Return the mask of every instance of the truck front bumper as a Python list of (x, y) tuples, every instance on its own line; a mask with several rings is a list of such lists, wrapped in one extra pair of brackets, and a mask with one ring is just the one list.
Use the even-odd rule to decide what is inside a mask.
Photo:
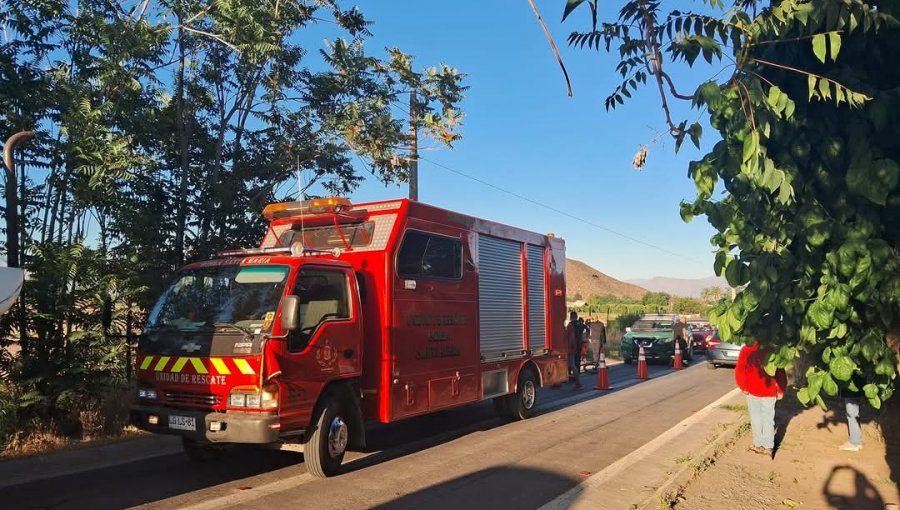
[(216, 443), (267, 444), (279, 441), (280, 431), (280, 423), (277, 415), (271, 414), (232, 412), (211, 412), (200, 410), (174, 409), (158, 406), (139, 406), (131, 406), (129, 414), (130, 422), (135, 426), (143, 430), (155, 433), (180, 435), (199, 442)]

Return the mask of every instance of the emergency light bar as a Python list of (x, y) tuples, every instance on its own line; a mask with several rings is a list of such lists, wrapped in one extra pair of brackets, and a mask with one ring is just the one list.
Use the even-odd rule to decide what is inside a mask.
[(303, 215), (330, 214), (336, 214), (351, 208), (352, 204), (349, 199), (337, 197), (330, 197), (328, 198), (268, 204), (264, 209), (263, 213), (267, 220), (271, 220), (294, 217), (298, 217)]

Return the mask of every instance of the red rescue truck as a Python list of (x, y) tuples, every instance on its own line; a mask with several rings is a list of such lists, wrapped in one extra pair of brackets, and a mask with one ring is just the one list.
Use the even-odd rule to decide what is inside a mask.
[(138, 400), (129, 413), (133, 423), (146, 431), (181, 435), (186, 453), (193, 459), (203, 459), (225, 444), (301, 444), (309, 471), (320, 477), (338, 473), (346, 449), (365, 446), (365, 421), (386, 423), (492, 398), (496, 411), (512, 419), (527, 419), (535, 409), (540, 387), (567, 381), (567, 346), (564, 329), (565, 311), (564, 244), (562, 240), (404, 199), (353, 205), (342, 197), (270, 205), (263, 211), (270, 224), (260, 247), (222, 252), (217, 259), (186, 265), (154, 305), (140, 339), (136, 365)]

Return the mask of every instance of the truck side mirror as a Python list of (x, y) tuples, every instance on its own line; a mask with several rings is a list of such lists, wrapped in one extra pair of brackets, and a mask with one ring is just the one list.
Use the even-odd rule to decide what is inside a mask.
[(297, 328), (299, 320), (298, 316), (299, 308), (299, 297), (294, 295), (283, 296), (281, 300), (281, 314), (280, 321), (281, 329), (285, 331), (291, 331)]

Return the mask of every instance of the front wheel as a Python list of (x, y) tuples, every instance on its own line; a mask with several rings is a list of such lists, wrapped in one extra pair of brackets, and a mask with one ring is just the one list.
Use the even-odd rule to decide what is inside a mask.
[(318, 418), (315, 422), (315, 427), (304, 449), (304, 459), (308, 470), (312, 475), (323, 478), (338, 475), (349, 441), (349, 430), (344, 406), (341, 401), (332, 396), (325, 398), (318, 411)]

